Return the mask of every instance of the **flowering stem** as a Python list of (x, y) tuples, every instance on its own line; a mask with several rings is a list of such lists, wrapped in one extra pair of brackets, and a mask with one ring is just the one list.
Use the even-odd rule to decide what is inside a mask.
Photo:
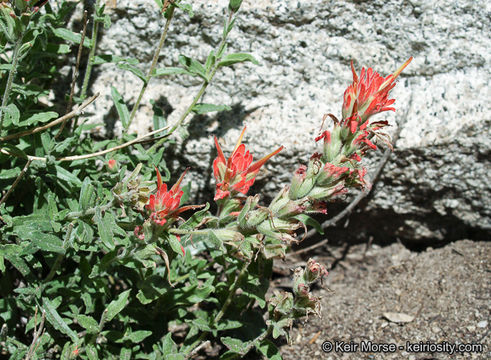
[(3, 124), (4, 109), (7, 105), (9, 98), (13, 82), (14, 77), (17, 71), (18, 62), (19, 58), (19, 50), (22, 45), (23, 33), (22, 33), (17, 40), (13, 49), (11, 67), (9, 73), (5, 90), (3, 95), (2, 102), (0, 110), (0, 131), (2, 130)]
[(148, 84), (152, 77), (157, 64), (160, 53), (165, 41), (170, 24), (173, 18), (175, 6), (171, 6), (163, 31), (161, 35), (160, 40), (154, 55), (150, 68), (143, 84), (136, 102), (133, 107), (132, 111), (131, 111), (128, 123), (126, 128), (129, 128), (134, 118), (139, 106), (145, 92), (148, 86)]
[[(203, 80), (201, 87), (197, 94), (193, 99), (191, 103), (179, 119), (165, 135), (163, 138), (158, 141), (151, 147), (147, 151), (148, 155), (149, 154), (153, 153), (157, 148), (163, 144), (166, 140), (185, 120), (192, 111), (194, 107), (205, 92), (207, 87), (211, 82), (217, 71), (219, 67), (219, 59), (216, 59), (215, 63), (210, 74), (206, 80)], [(229, 32), (224, 32), (222, 39), (217, 49), (216, 54), (220, 54), (224, 49)], [(233, 12), (230, 12), (227, 20), (226, 21), (226, 28), (231, 24)]]
[(97, 43), (98, 30), (99, 26), (99, 21), (96, 19), (97, 11), (101, 0), (97, 0), (94, 6), (94, 10), (93, 23), (92, 30), (91, 47), (85, 73), (81, 92), (80, 96), (82, 100), (85, 99), (87, 91), (92, 69), (94, 62)]

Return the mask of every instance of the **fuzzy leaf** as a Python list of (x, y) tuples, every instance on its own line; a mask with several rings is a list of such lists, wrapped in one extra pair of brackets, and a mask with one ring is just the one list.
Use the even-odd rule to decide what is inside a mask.
[(62, 333), (70, 337), (70, 339), (74, 342), (78, 341), (78, 336), (67, 324), (61, 317), (53, 305), (48, 298), (43, 298), (43, 307), (46, 313), (46, 318), (49, 323), (56, 329)]
[(295, 216), (294, 217), (294, 218), (300, 221), (304, 224), (308, 226), (309, 225), (313, 227), (319, 234), (323, 235), (324, 233), (324, 231), (320, 223), (316, 220), (309, 216), (305, 214), (299, 214)]
[(95, 334), (99, 332), (99, 325), (95, 319), (89, 316), (83, 315), (78, 315), (77, 318), (78, 323), (84, 328), (86, 329), (88, 333)]
[(109, 304), (104, 313), (105, 320), (108, 322), (112, 320), (115, 316), (123, 310), (126, 305), (131, 289), (129, 289), (119, 294), (118, 298), (114, 300)]
[(192, 111), (199, 115), (211, 112), (218, 111), (223, 111), (225, 110), (230, 111), (231, 107), (227, 105), (217, 105), (211, 104), (201, 103), (194, 106), (193, 105)]
[(255, 64), (256, 65), (260, 64), (259, 63), (251, 54), (245, 53), (232, 53), (234, 54), (229, 54), (222, 58), (218, 65), (221, 66), (229, 66), (237, 63), (249, 61)]
[(111, 94), (112, 98), (120, 119), (121, 119), (123, 127), (127, 129), (129, 123), (130, 115), (129, 111), (124, 101), (124, 100), (120, 94), (114, 86), (111, 86)]

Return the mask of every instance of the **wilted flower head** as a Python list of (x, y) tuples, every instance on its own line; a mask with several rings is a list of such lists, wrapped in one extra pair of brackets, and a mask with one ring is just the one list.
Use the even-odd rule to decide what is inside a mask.
[(255, 181), (255, 178), (260, 169), (268, 159), (280, 152), (283, 148), (283, 146), (253, 164), (252, 163), (253, 158), (249, 151), (245, 149), (245, 145), (241, 143), (246, 128), (245, 126), (230, 157), (226, 159), (216, 137), (214, 139), (218, 154), (217, 158), (213, 161), (213, 169), (215, 178), (217, 182), (216, 189), (215, 200), (222, 199), (232, 194), (238, 193), (246, 194)]
[(343, 119), (354, 118), (360, 117), (359, 122), (363, 123), (372, 115), (381, 112), (391, 110), (396, 110), (391, 106), (395, 101), (395, 99), (388, 99), (389, 91), (396, 85), (394, 81), (404, 68), (412, 61), (412, 56), (396, 71), (392, 74), (384, 78), (370, 68), (367, 69), (362, 68), (359, 78), (357, 75), (352, 62), (351, 65), (353, 76), (353, 82), (345, 91), (342, 112)]

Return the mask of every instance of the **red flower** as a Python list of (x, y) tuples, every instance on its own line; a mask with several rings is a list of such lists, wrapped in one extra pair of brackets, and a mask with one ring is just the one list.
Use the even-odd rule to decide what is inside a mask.
[(351, 65), (353, 76), (353, 82), (346, 90), (344, 94), (344, 101), (342, 111), (343, 119), (354, 118), (360, 117), (359, 122), (363, 123), (371, 116), (377, 113), (390, 110), (395, 111), (394, 107), (390, 107), (395, 101), (395, 99), (388, 99), (389, 92), (395, 85), (394, 81), (404, 68), (412, 61), (412, 56), (394, 73), (384, 78), (370, 68), (366, 69), (362, 68), (359, 79), (356, 73), (352, 61)]
[(233, 193), (239, 193), (246, 194), (254, 182), (257, 174), (264, 163), (270, 158), (280, 152), (283, 148), (283, 145), (275, 151), (251, 165), (253, 159), (251, 154), (245, 150), (245, 145), (241, 143), (246, 128), (245, 126), (234, 149), (231, 156), (226, 161), (225, 157), (216, 137), (214, 139), (217, 148), (218, 154), (217, 158), (213, 161), (213, 169), (215, 178), (217, 182), (215, 200), (222, 199)]
[(115, 169), (117, 165), (117, 164), (116, 160), (112, 159), (111, 159), (109, 160), (108, 161), (108, 168), (111, 170)]
[(185, 175), (187, 170), (182, 175), (172, 188), (168, 189), (167, 184), (163, 184), (160, 172), (156, 168), (157, 174), (157, 191), (155, 195), (153, 193), (149, 198), (149, 202), (145, 207), (151, 212), (150, 219), (156, 224), (162, 226), (170, 219), (176, 219), (180, 213), (191, 208), (196, 208), (196, 206), (187, 206), (179, 208), (180, 202), (183, 192), (180, 187), (180, 185)]

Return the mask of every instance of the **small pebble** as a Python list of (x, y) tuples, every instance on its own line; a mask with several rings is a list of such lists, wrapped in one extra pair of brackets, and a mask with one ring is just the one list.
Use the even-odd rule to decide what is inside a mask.
[(481, 321), (476, 325), (481, 328), (486, 328), (488, 324), (488, 322), (484, 320), (485, 321)]

